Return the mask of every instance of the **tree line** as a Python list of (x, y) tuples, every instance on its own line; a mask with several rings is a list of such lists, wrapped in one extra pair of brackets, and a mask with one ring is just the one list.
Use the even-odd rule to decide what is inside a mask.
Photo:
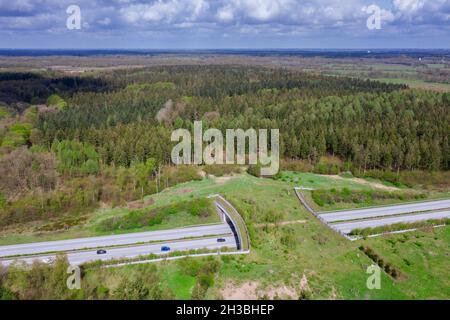
[(112, 86), (121, 88), (110, 92), (79, 92), (67, 100), (69, 107), (59, 112), (41, 114), (37, 127), (41, 136), (34, 142), (50, 146), (56, 140), (78, 140), (88, 142), (96, 147), (105, 163), (129, 166), (134, 160), (145, 161), (151, 157), (163, 163), (170, 163), (170, 134), (174, 128), (191, 129), (195, 120), (203, 120), (206, 127), (215, 127), (224, 131), (229, 128), (280, 128), (282, 156), (289, 159), (306, 159), (314, 163), (323, 155), (330, 154), (352, 162), (362, 170), (380, 168), (396, 170), (405, 169), (422, 169), (433, 170), (449, 168), (449, 117), (450, 94), (411, 90), (403, 86), (356, 79), (319, 76), (279, 69), (274, 70), (252, 67), (208, 66), (176, 66), (151, 68), (132, 72), (118, 71), (105, 75)]

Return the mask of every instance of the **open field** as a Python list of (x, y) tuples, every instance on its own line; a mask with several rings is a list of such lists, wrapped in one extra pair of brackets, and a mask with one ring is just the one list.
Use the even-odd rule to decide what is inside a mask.
[(381, 253), (383, 258), (397, 266), (406, 275), (405, 280), (396, 282), (396, 287), (411, 299), (447, 299), (450, 294), (450, 278), (444, 274), (448, 272), (449, 264), (449, 253), (448, 244), (450, 240), (450, 228), (446, 227), (437, 229), (428, 229), (404, 234), (392, 235), (358, 241), (366, 244), (370, 246), (377, 252)]
[(446, 92), (450, 91), (450, 84), (446, 83), (427, 82), (419, 79), (397, 78), (373, 78), (373, 80), (381, 81), (382, 82), (400, 84), (405, 84), (412, 88), (416, 88), (423, 89), (439, 91), (446, 91)]
[[(407, 56), (399, 57), (387, 57), (383, 59), (378, 59), (374, 56), (366, 55), (362, 58), (348, 58), (332, 57), (332, 54), (322, 56), (310, 57), (306, 55), (283, 55), (278, 52), (275, 59), (269, 55), (251, 55), (214, 52), (207, 53), (197, 52), (186, 52), (182, 54), (161, 53), (154, 55), (106, 55), (97, 57), (81, 56), (55, 56), (50, 59), (44, 59), (36, 57), (10, 57), (0, 56), (0, 71), (26, 71), (43, 72), (47, 70), (73, 75), (94, 75), (99, 72), (105, 72), (123, 69), (141, 69), (152, 66), (161, 65), (194, 65), (219, 64), (248, 65), (278, 67), (282, 67), (319, 74), (335, 76), (344, 76), (374, 80), (391, 83), (405, 84), (413, 88), (441, 91), (450, 91), (449, 76), (450, 65), (441, 61), (438, 57), (426, 57), (421, 61), (414, 57)], [(445, 73), (445, 79), (440, 78), (439, 71)]]
[[(450, 91), (450, 85), (448, 76), (450, 68), (447, 64), (437, 63), (424, 63), (412, 60), (407, 63), (403, 63), (398, 61), (388, 64), (382, 63), (374, 63), (369, 60), (349, 65), (344, 62), (338, 63), (330, 63), (321, 67), (323, 74), (355, 77), (364, 78), (375, 80), (388, 83), (405, 84), (412, 88), (440, 91)], [(445, 72), (447, 75), (446, 81), (433, 81), (431, 75), (437, 71)]]

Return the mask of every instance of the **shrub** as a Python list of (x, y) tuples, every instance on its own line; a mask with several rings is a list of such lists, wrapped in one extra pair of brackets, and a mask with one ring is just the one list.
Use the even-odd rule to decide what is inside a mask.
[(404, 230), (409, 229), (424, 228), (433, 226), (438, 225), (448, 225), (450, 221), (447, 217), (443, 219), (432, 219), (424, 221), (411, 222), (407, 223), (399, 223), (383, 226), (376, 227), (374, 228), (354, 229), (348, 234), (350, 235), (357, 236), (361, 236), (365, 237), (372, 234), (377, 234), (388, 233), (394, 231)]
[(5, 196), (1, 191), (0, 193), (0, 208), (2, 208), (6, 205), (7, 201), (7, 200)]
[(343, 171), (340, 175), (341, 177), (346, 178), (353, 178), (353, 175), (351, 171), (345, 171), (344, 173)]
[(217, 177), (223, 176), (225, 175), (229, 175), (233, 173), (240, 173), (241, 171), (241, 167), (237, 165), (206, 165), (202, 168), (207, 174), (216, 176)]
[(141, 209), (132, 211), (123, 216), (117, 217), (111, 217), (100, 222), (98, 229), (102, 231), (127, 230), (157, 225), (162, 223), (171, 215), (181, 212), (186, 212), (193, 216), (206, 218), (214, 213), (214, 209), (212, 203), (209, 199), (198, 199), (196, 200), (179, 202), (168, 206), (152, 209)]
[(7, 198), (25, 194), (30, 191), (39, 189), (45, 191), (52, 190), (56, 185), (57, 177), (55, 169), (55, 160), (52, 154), (46, 153), (31, 153), (26, 147), (22, 147), (0, 158), (0, 189)]
[(313, 170), (313, 166), (309, 161), (303, 160), (282, 160), (280, 164), (280, 169), (283, 170), (287, 171), (304, 172), (312, 172)]
[(339, 158), (331, 156), (325, 156), (320, 158), (319, 162), (315, 164), (313, 171), (314, 173), (323, 174), (338, 174), (343, 168), (343, 163)]
[(187, 257), (177, 261), (177, 263), (182, 273), (188, 276), (195, 277), (198, 273), (200, 269), (201, 265), (199, 259), (191, 258), (192, 257)]
[(8, 132), (5, 135), (2, 142), (2, 147), (15, 148), (25, 144), (29, 143), (30, 135), (32, 129), (32, 125), (28, 123), (15, 123), (10, 127)]
[(7, 107), (0, 106), (0, 120), (4, 118), (12, 116), (11, 115), (11, 113), (5, 108)]
[(198, 168), (194, 166), (185, 166), (179, 165), (181, 166), (168, 166), (164, 167), (160, 179), (161, 181), (166, 184), (166, 187), (172, 186), (178, 184), (185, 182), (202, 180), (202, 177), (200, 176)]
[(379, 255), (374, 252), (372, 248), (368, 247), (361, 246), (358, 248), (363, 252), (373, 261), (389, 275), (395, 279), (397, 279), (400, 275), (400, 271), (393, 266), (388, 262), (385, 262)]
[(366, 191), (350, 190), (347, 187), (340, 190), (333, 189), (317, 189), (312, 191), (312, 198), (319, 206), (330, 205), (337, 203), (372, 203), (377, 200), (391, 199), (410, 200), (423, 199), (427, 197), (427, 193), (407, 192), (398, 192), (378, 191), (368, 190)]
[(446, 190), (450, 185), (450, 171), (434, 171), (416, 170), (395, 172), (387, 170), (370, 170), (366, 171), (353, 171), (354, 176), (366, 178), (369, 177), (390, 182), (396, 186), (423, 187), (442, 190)]
[(290, 249), (294, 249), (297, 246), (298, 242), (297, 238), (293, 229), (289, 228), (283, 228), (283, 233), (280, 239), (280, 242), (286, 247)]
[(209, 201), (208, 199), (199, 199), (197, 200), (192, 202), (192, 203), (189, 209), (188, 210), (191, 215), (196, 216), (208, 216), (209, 214), (209, 210), (208, 212), (210, 202)]
[(56, 94), (52, 94), (54, 95), (49, 96), (47, 100), (47, 105), (50, 106), (55, 106), (60, 110), (62, 110), (66, 108), (67, 106), (67, 102), (62, 99), (61, 97)]
[(248, 170), (247, 168), (247, 173), (253, 176), (257, 177), (261, 177), (261, 165), (259, 164), (255, 165), (249, 165)]

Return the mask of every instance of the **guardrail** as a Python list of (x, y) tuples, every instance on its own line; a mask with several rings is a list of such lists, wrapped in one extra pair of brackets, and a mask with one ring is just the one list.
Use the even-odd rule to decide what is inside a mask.
[(233, 205), (220, 195), (216, 194), (217, 195), (212, 195), (207, 198), (215, 198), (216, 205), (218, 205), (221, 210), (232, 222), (235, 227), (238, 237), (239, 244), (241, 249), (239, 250), (249, 252), (250, 250), (250, 239), (248, 230), (245, 222), (242, 217), (238, 212), (233, 206)]
[(246, 254), (250, 252), (248, 251), (244, 251), (224, 252), (219, 251), (215, 252), (208, 253), (194, 254), (189, 254), (177, 256), (160, 258), (144, 260), (135, 261), (118, 263), (119, 264), (104, 265), (105, 268), (119, 267), (129, 265), (143, 264), (164, 261), (166, 261), (182, 259), (188, 257), (201, 257), (212, 256), (219, 255), (217, 256), (230, 255), (235, 255)]
[(349, 240), (353, 240), (348, 235), (334, 228), (330, 225), (309, 205), (304, 197), (303, 193), (298, 190), (302, 190), (301, 188), (295, 187), (294, 186), (294, 190), (298, 198), (304, 207), (311, 213), (321, 222), (332, 230)]

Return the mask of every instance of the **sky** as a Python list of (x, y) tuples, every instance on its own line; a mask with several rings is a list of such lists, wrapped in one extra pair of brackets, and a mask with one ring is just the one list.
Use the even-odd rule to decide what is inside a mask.
[(248, 49), (269, 48), (314, 48), (327, 49), (346, 48), (350, 49), (365, 48), (450, 48), (450, 0), (108, 0), (0, 0), (0, 48), (93, 49), (121, 48), (129, 49), (203, 49), (244, 48)]

